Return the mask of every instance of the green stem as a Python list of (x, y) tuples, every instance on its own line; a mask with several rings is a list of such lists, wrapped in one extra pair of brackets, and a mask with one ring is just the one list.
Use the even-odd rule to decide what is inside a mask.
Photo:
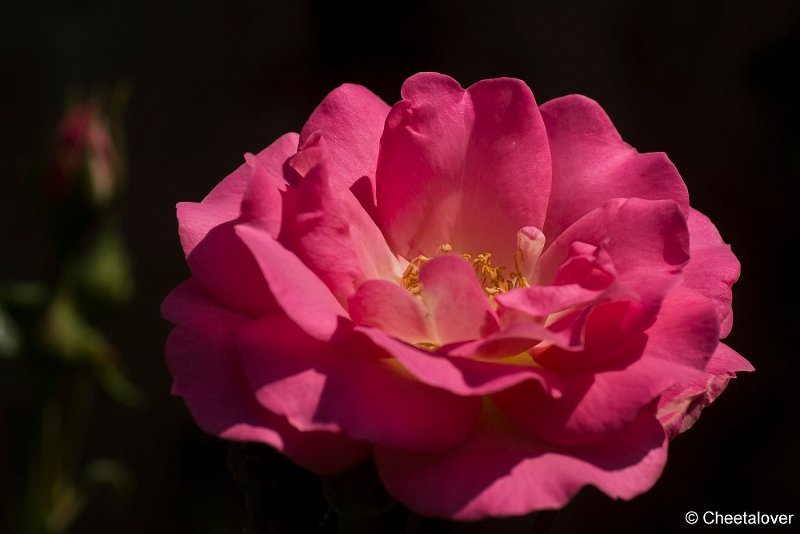
[(88, 421), (88, 413), (92, 395), (92, 382), (86, 371), (61, 369), (52, 371), (57, 376), (44, 379), (39, 388), (40, 401), (37, 409), (39, 425), (33, 432), (30, 439), (26, 486), (20, 530), (24, 534), (59, 534), (65, 531), (83, 507), (84, 501), (83, 495), (76, 483), (82, 446)]

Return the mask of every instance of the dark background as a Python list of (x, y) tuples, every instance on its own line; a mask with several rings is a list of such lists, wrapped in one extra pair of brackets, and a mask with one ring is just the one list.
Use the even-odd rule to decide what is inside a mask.
[[(110, 335), (122, 352), (128, 374), (148, 395), (143, 409), (130, 410), (97, 395), (85, 455), (119, 457), (135, 471), (138, 490), (127, 499), (102, 491), (72, 529), (79, 533), (240, 532), (243, 513), (241, 498), (226, 470), (226, 445), (196, 429), (181, 400), (170, 396), (162, 349), (169, 327), (157, 310), (167, 292), (188, 276), (177, 237), (174, 206), (180, 200), (199, 200), (241, 161), (243, 152), (260, 150), (285, 131), (299, 131), (308, 115), (327, 92), (344, 81), (365, 84), (391, 104), (398, 100), (401, 82), (416, 71), (433, 70), (450, 74), (466, 86), (485, 77), (514, 76), (527, 81), (540, 103), (567, 93), (584, 93), (602, 104), (625, 139), (641, 151), (666, 151), (687, 182), (694, 206), (710, 216), (744, 265), (734, 292), (735, 327), (727, 342), (756, 365), (756, 374), (743, 374), (703, 416), (697, 426), (672, 444), (668, 466), (654, 490), (630, 502), (614, 502), (592, 489), (584, 490), (558, 519), (559, 531), (666, 532), (707, 528), (685, 526), (686, 511), (795, 513), (795, 524), (800, 523), (798, 399), (800, 364), (796, 348), (798, 268), (789, 255), (796, 245), (798, 179), (800, 175), (800, 82), (800, 3), (793, 1), (699, 1), (391, 2), (365, 7), (343, 2), (240, 2), (200, 0), (169, 3), (82, 1), (6, 5), (0, 22), (0, 279), (29, 279), (41, 274), (46, 242), (42, 223), (25, 182), (25, 171), (59, 119), (67, 89), (109, 86), (122, 79), (133, 87), (126, 123), (130, 179), (122, 210), (138, 288), (134, 300), (112, 320)], [(0, 474), (0, 496), (15, 491)]]

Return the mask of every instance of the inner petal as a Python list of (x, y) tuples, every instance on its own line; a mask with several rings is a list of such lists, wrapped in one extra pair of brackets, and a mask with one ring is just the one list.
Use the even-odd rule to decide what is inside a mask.
[(425, 263), (420, 269), (417, 279), (421, 287), (418, 298), (430, 315), (439, 341), (441, 345), (478, 339), (495, 332), (499, 326), (495, 310), (475, 276), (475, 271), (465, 259), (455, 254), (444, 253)]

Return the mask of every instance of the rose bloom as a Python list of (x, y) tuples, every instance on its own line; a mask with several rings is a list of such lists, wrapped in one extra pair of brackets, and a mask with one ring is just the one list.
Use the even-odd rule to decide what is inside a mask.
[(298, 134), (285, 134), (229, 175), (202, 202), (177, 205), (180, 238), (192, 276), (165, 299), (162, 314), (175, 325), (165, 349), (175, 388), (202, 429), (226, 439), (266, 443), (313, 472), (332, 475), (372, 455), (387, 492), (419, 514), (465, 521), (563, 507), (583, 486), (592, 484), (613, 498), (629, 499), (651, 488), (664, 468), (669, 439), (687, 429), (739, 371), (753, 370), (747, 361), (718, 340), (731, 331), (731, 289), (740, 265), (709, 219), (690, 207), (685, 183), (664, 153), (639, 153), (622, 139), (598, 103), (574, 94), (538, 105), (525, 82), (508, 78), (483, 80), (464, 90), (455, 80), (441, 74), (420, 73), (404, 82), (401, 101), (391, 107), (364, 87), (346, 84), (329, 93)]

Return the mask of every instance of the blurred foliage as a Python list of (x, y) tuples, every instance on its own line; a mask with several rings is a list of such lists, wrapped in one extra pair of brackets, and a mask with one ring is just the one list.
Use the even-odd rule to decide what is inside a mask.
[(4, 309), (0, 308), (0, 358), (11, 358), (18, 354), (20, 343), (20, 334), (19, 329), (14, 320)]
[(141, 401), (138, 389), (129, 382), (122, 371), (118, 353), (104, 333), (104, 323), (111, 313), (129, 300), (133, 292), (132, 276), (118, 221), (119, 199), (125, 181), (120, 132), (127, 92), (123, 85), (107, 96), (71, 101), (31, 181), (39, 197), (43, 217), (47, 220), (50, 243), (50, 259), (44, 280), (0, 283), (0, 359), (23, 368), (28, 396), (9, 410), (15, 431), (9, 434), (8, 464), (16, 469), (17, 486), (20, 490), (9, 511), (12, 532), (23, 534), (54, 534), (66, 531), (97, 487), (110, 486), (125, 495), (135, 486), (132, 475), (125, 466), (112, 459), (83, 460), (83, 439), (97, 385), (118, 402), (132, 407)]

